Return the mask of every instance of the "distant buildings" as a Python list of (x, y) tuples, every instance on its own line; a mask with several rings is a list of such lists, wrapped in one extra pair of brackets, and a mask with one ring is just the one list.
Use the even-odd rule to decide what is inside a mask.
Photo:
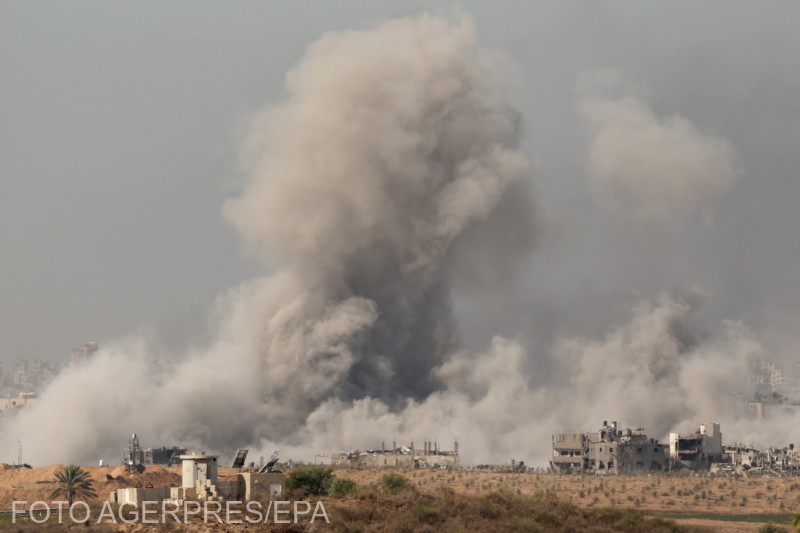
[(722, 462), (712, 464), (710, 472), (715, 473), (726, 473), (766, 475), (800, 475), (800, 450), (795, 449), (794, 444), (790, 444), (786, 447), (782, 448), (771, 447), (762, 452), (750, 446), (736, 445), (724, 446), (724, 457)]
[(781, 399), (785, 400), (800, 400), (800, 361), (782, 362), (777, 362), (769, 360), (759, 360), (751, 370), (750, 383), (755, 386), (757, 400)]
[[(6, 370), (0, 364), (0, 404), (4, 403), (9, 404), (17, 401), (19, 394), (32, 395), (39, 395), (58, 374), (64, 365), (54, 362), (37, 359), (19, 359), (14, 363), (13, 370)], [(97, 342), (88, 342), (71, 350), (68, 356), (67, 365), (77, 365), (89, 360), (99, 349)]]
[(96, 353), (99, 349), (96, 342), (88, 342), (71, 350), (69, 356), (69, 364), (74, 365), (83, 363), (90, 359), (92, 355)]
[(565, 473), (614, 474), (649, 473), (683, 469), (708, 469), (712, 463), (721, 461), (723, 452), (719, 424), (703, 424), (696, 433), (688, 434), (670, 433), (670, 444), (662, 444), (646, 435), (643, 429), (618, 428), (617, 422), (604, 423), (596, 433), (565, 433), (553, 435), (553, 453), (550, 465), (554, 471)]
[(667, 470), (669, 462), (669, 451), (667, 446), (647, 436), (642, 429), (619, 429), (616, 422), (608, 423), (604, 421), (602, 426), (596, 433), (561, 433), (553, 436), (553, 455), (551, 463), (553, 469), (563, 473), (617, 474), (639, 472), (654, 472)]
[(19, 395), (12, 397), (0, 397), (0, 411), (3, 414), (11, 414), (22, 408), (33, 406), (38, 402), (38, 396), (34, 393), (20, 393)]
[(458, 442), (454, 442), (454, 449), (450, 451), (439, 450), (438, 443), (425, 441), (422, 449), (416, 449), (413, 442), (408, 446), (398, 446), (394, 442), (391, 449), (386, 449), (383, 443), (380, 450), (371, 450), (334, 453), (331, 457), (333, 466), (352, 468), (387, 468), (391, 467), (408, 468), (459, 468)]
[(179, 446), (152, 448), (141, 448), (137, 434), (132, 434), (130, 439), (128, 448), (124, 449), (122, 453), (122, 463), (133, 470), (138, 466), (152, 465), (173, 466), (180, 464), (180, 456), (187, 453), (187, 448)]
[[(38, 397), (58, 374), (64, 365), (58, 363), (36, 359), (19, 359), (14, 364), (12, 371), (5, 371), (0, 364), (0, 416), (11, 416), (23, 409), (35, 405), (38, 401)], [(90, 359), (99, 349), (96, 342), (89, 342), (70, 350), (68, 358), (68, 365), (80, 364)]]
[(782, 397), (767, 396), (760, 397), (758, 401), (750, 401), (746, 402), (747, 408), (751, 415), (757, 418), (763, 418), (775, 415), (783, 414), (793, 416), (800, 413), (800, 402), (794, 401), (788, 401)]
[(22, 393), (36, 393), (42, 391), (57, 374), (59, 370), (59, 365), (37, 359), (31, 360), (20, 359), (15, 363), (13, 371), (7, 374), (0, 369), (0, 391), (2, 391), (2, 395), (8, 398), (17, 396)]

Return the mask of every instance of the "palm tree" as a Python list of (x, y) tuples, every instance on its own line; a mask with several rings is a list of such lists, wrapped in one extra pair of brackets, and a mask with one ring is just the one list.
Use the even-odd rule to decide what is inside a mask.
[(77, 465), (68, 465), (63, 468), (63, 470), (56, 472), (56, 480), (57, 486), (52, 493), (50, 497), (54, 499), (58, 497), (67, 497), (70, 508), (76, 498), (81, 499), (96, 498), (97, 496), (93, 489), (93, 482), (87, 472)]

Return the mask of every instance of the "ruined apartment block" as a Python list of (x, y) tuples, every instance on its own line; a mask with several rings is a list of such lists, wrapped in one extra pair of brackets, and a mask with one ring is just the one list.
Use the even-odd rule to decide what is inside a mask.
[(613, 474), (663, 471), (668, 469), (669, 457), (667, 446), (647, 436), (642, 429), (618, 429), (617, 422), (608, 423), (604, 421), (602, 427), (595, 433), (561, 433), (553, 436), (553, 454), (551, 465), (554, 471), (565, 473)]
[(402, 468), (406, 469), (417, 468), (455, 469), (459, 467), (458, 441), (454, 442), (454, 449), (450, 451), (440, 450), (437, 442), (425, 441), (422, 449), (416, 449), (413, 442), (408, 446), (398, 446), (394, 441), (391, 449), (386, 449), (384, 442), (379, 450), (371, 450), (335, 453), (331, 456), (333, 466), (345, 468)]
[(611, 474), (650, 473), (685, 469), (694, 470), (709, 470), (712, 464), (723, 462), (724, 458), (720, 428), (716, 423), (704, 424), (694, 433), (687, 434), (671, 433), (669, 444), (662, 444), (646, 435), (643, 429), (619, 429), (616, 421), (608, 424), (605, 420), (602, 426), (596, 433), (561, 433), (553, 436), (553, 456), (550, 464), (554, 471), (564, 473)]
[(716, 423), (700, 425), (699, 430), (692, 434), (669, 433), (669, 447), (671, 466), (674, 471), (683, 468), (693, 470), (708, 470), (712, 464), (721, 462), (723, 458), (723, 450), (720, 429), (720, 425)]

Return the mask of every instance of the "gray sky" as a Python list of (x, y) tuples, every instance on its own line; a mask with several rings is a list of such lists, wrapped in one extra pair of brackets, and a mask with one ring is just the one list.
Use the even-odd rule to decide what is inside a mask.
[[(526, 329), (537, 339), (564, 333), (596, 334), (624, 317), (635, 300), (698, 284), (710, 295), (702, 313), (713, 324), (724, 318), (741, 320), (757, 330), (775, 327), (775, 321), (798, 315), (800, 229), (800, 64), (797, 60), (799, 7), (795, 2), (586, 2), (460, 2), (476, 19), (480, 45), (506, 54), (517, 64), (511, 99), (524, 115), (527, 153), (540, 163), (535, 185), (544, 228), (539, 248), (521, 282), (526, 294), (516, 323), (492, 324), (492, 306), (508, 306), (507, 298), (483, 299), (480, 308), (464, 296), (459, 308), (477, 340), (487, 331), (510, 334)], [(248, 117), (265, 105), (282, 100), (284, 75), (310, 43), (326, 31), (358, 28), (387, 17), (422, 11), (449, 12), (452, 3), (342, 2), (290, 3), (252, 2), (2, 2), (0, 8), (0, 361), (22, 357), (62, 360), (70, 348), (87, 340), (105, 341), (144, 328), (154, 328), (166, 344), (180, 344), (202, 336), (214, 299), (228, 288), (265, 269), (243, 253), (238, 236), (219, 215), (223, 201), (234, 194), (239, 181), (238, 148)], [(713, 221), (688, 220), (679, 232), (656, 232), (621, 223), (594, 203), (586, 176), (587, 133), (576, 108), (575, 83), (582, 72), (598, 68), (615, 68), (646, 89), (648, 103), (658, 116), (682, 115), (703, 132), (729, 139), (744, 170), (734, 185), (713, 202)]]

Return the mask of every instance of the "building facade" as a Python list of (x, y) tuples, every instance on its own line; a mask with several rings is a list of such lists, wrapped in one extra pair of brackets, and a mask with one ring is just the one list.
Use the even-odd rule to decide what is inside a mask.
[(714, 423), (702, 424), (695, 433), (689, 434), (670, 433), (669, 440), (669, 455), (672, 469), (688, 468), (692, 470), (709, 469), (711, 464), (721, 462), (723, 458), (723, 450), (720, 424)]
[(550, 465), (554, 471), (565, 473), (611, 474), (622, 474), (656, 472), (668, 470), (668, 447), (647, 436), (642, 429), (620, 429), (615, 421), (609, 425), (605, 420), (602, 426), (596, 433), (562, 433), (553, 436), (553, 453)]

